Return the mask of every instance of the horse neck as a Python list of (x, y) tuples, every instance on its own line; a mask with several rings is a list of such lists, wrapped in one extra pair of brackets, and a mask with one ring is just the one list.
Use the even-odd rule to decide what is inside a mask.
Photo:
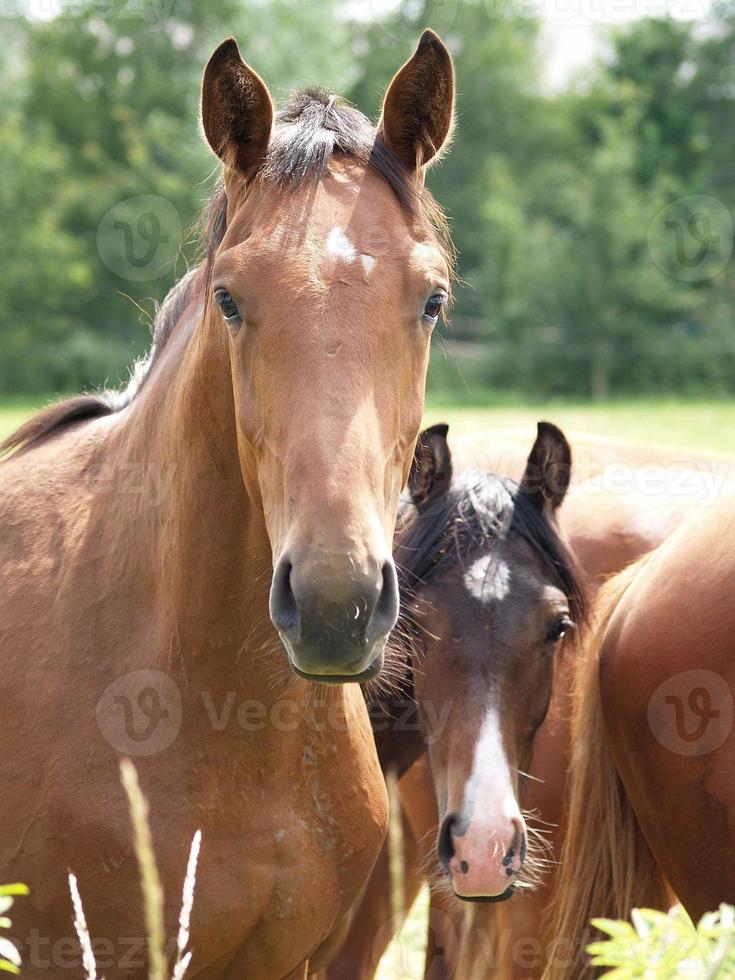
[(118, 532), (125, 535), (125, 553), (130, 553), (130, 527), (137, 531), (136, 552), (142, 565), (147, 565), (162, 653), (172, 665), (178, 662), (189, 677), (194, 669), (214, 675), (207, 682), (246, 677), (251, 691), (263, 672), (249, 668), (248, 660), (264, 662), (263, 649), (279, 643), (268, 618), (268, 595), (272, 565), (270, 548), (261, 511), (248, 498), (240, 471), (227, 334), (191, 304), (174, 328), (147, 380), (125, 413), (107, 449), (114, 459), (139, 469), (147, 490), (132, 506), (137, 510)]

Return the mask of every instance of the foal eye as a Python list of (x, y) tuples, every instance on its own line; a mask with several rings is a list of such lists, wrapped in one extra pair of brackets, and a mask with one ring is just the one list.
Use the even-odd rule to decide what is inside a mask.
[(226, 322), (233, 323), (242, 319), (238, 306), (230, 294), (225, 289), (217, 289), (215, 292), (215, 300)]
[(576, 625), (567, 614), (557, 618), (551, 627), (547, 636), (546, 643), (557, 643), (568, 631), (576, 628)]
[(426, 321), (436, 321), (446, 302), (447, 297), (445, 293), (437, 292), (430, 297), (425, 306), (422, 316)]

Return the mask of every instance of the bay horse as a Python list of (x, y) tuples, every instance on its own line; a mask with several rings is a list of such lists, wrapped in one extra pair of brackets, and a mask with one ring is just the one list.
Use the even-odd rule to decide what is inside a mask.
[[(542, 723), (549, 704), (555, 662), (567, 637), (585, 621), (586, 600), (574, 561), (556, 531), (554, 516), (566, 493), (571, 471), (570, 447), (561, 431), (549, 423), (541, 423), (519, 484), (504, 477), (471, 470), (454, 475), (446, 426), (435, 426), (421, 433), (409, 482), (411, 500), (403, 507), (394, 552), (401, 582), (402, 608), (397, 641), (409, 664), (410, 687), (387, 700), (380, 692), (371, 710), (382, 767), (404, 772), (426, 750), (439, 813), (437, 854), (445, 887), (455, 896), (470, 901), (502, 901), (535, 880), (533, 846), (519, 801), (536, 730)], [(353, 932), (326, 974), (331, 979), (372, 975), (376, 962), (376, 942), (381, 949), (390, 937), (386, 924), (387, 853), (354, 919)], [(422, 879), (407, 863), (406, 899), (411, 902)], [(408, 827), (405, 834), (409, 855), (416, 855), (419, 834)], [(407, 710), (414, 699), (419, 711), (413, 727), (406, 729)], [(410, 823), (411, 807), (404, 807)]]
[(454, 97), (453, 65), (441, 40), (429, 30), (389, 86), (377, 130), (357, 111), (326, 92), (301, 92), (276, 114), (267, 87), (229, 39), (214, 52), (203, 76), (201, 107), (204, 134), (222, 164), (223, 181), (210, 206), (206, 262), (192, 270), (169, 294), (156, 321), (153, 354), (124, 393), (79, 396), (40, 412), (5, 442), (0, 472), (0, 635), (4, 712), (0, 744), (0, 780), (4, 793), (0, 880), (23, 880), (32, 893), (13, 919), (28, 978), (47, 977), (81, 961), (73, 937), (66, 870), (76, 873), (100, 967), (106, 978), (147, 976), (139, 882), (118, 769), (119, 755), (134, 755), (150, 806), (153, 837), (165, 891), (167, 934), (173, 936), (190, 839), (201, 828), (202, 842), (192, 926), (192, 978), (302, 979), (310, 957), (350, 909), (374, 865), (386, 828), (387, 802), (362, 693), (355, 683), (377, 675), (399, 607), (391, 545), (399, 493), (408, 476), (421, 419), (431, 331), (449, 298), (453, 258), (442, 215), (423, 186), (424, 173), (451, 133)]
[(569, 948), (568, 963), (549, 966), (546, 977), (594, 976), (585, 953), (592, 917), (628, 918), (634, 907), (668, 908), (675, 894), (695, 921), (724, 902), (735, 904), (735, 862), (732, 845), (735, 823), (733, 700), (735, 677), (732, 642), (735, 614), (732, 591), (735, 580), (735, 498), (727, 497), (719, 505), (686, 523), (654, 552), (610, 582), (600, 597), (597, 626), (575, 673), (570, 803), (553, 927)]
[[(593, 594), (605, 578), (660, 544), (676, 527), (693, 514), (714, 505), (718, 497), (733, 487), (733, 460), (725, 457), (665, 449), (578, 434), (574, 439), (574, 467), (572, 485), (558, 511), (557, 521), (564, 537), (577, 558), (587, 590)], [(574, 652), (557, 658), (552, 697), (547, 716), (534, 737), (530, 778), (523, 783), (521, 801), (542, 828), (554, 858), (534, 890), (521, 890), (510, 903), (463, 905), (441, 888), (432, 888), (426, 974), (432, 980), (451, 976), (461, 980), (471, 980), (488, 975), (517, 979), (541, 976), (547, 956), (556, 953), (547, 914), (555, 896), (557, 863), (563, 840), (563, 814), (566, 797), (565, 773), (570, 749), (569, 704)], [(347, 943), (329, 975), (331, 980), (343, 977), (372, 977), (379, 957), (401, 922), (392, 916), (388, 854), (384, 848)], [(407, 907), (414, 900), (430, 866), (437, 811), (432, 777), (425, 754), (410, 767), (399, 783), (404, 831), (404, 890)], [(527, 464), (522, 454), (528, 433), (501, 429), (498, 433), (460, 437), (452, 441), (451, 466), (481, 465), (521, 480)], [(407, 733), (377, 734), (393, 743), (393, 761), (408, 763), (425, 747), (413, 745), (406, 760)], [(440, 449), (439, 470), (450, 450), (433, 441)], [(432, 652), (440, 660), (443, 650), (438, 643)], [(609, 489), (604, 475), (610, 470)]]

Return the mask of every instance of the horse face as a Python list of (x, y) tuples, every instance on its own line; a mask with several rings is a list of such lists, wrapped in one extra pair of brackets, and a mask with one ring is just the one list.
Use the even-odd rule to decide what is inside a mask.
[[(263, 82), (241, 62), (234, 42), (225, 42), (209, 63), (203, 87), (203, 124), (211, 144), (226, 163), (227, 229), (211, 268), (212, 325), (227, 333), (241, 468), (250, 499), (262, 508), (275, 562), (269, 611), (297, 674), (322, 681), (367, 680), (379, 671), (385, 641), (397, 618), (398, 594), (391, 549), (398, 495), (407, 476), (421, 417), (431, 331), (449, 292), (449, 269), (425, 214), (402, 205), (386, 177), (367, 162), (376, 136), (356, 111), (306, 95), (272, 125), (272, 106)], [(397, 75), (386, 97), (381, 133), (383, 153), (405, 188), (416, 195), (426, 154), (422, 139), (438, 148), (446, 135), (452, 110), (452, 68), (444, 47), (432, 36)], [(344, 151), (333, 155), (324, 171), (323, 143), (334, 140)], [(308, 181), (293, 175), (310, 165), (316, 171)]]
[[(573, 626), (567, 594), (556, 583), (563, 566), (570, 595), (578, 593), (570, 560), (551, 525), (553, 514), (564, 499), (570, 477), (571, 453), (563, 433), (547, 423), (541, 423), (518, 491), (501, 478), (472, 472), (455, 482), (446, 426), (435, 426), (420, 435), (408, 486), (419, 515), (415, 527), (442, 525), (431, 546), (444, 558), (420, 577), (430, 583), (418, 587), (413, 618), (420, 626), (426, 653), (414, 666), (414, 685), (440, 813), (438, 848), (440, 862), (459, 898), (505, 899), (527, 878), (527, 827), (519, 803), (519, 776), (530, 764), (534, 734), (546, 716), (552, 689), (554, 653), (565, 632)], [(421, 554), (418, 534), (405, 557)]]
[(421, 597), (421, 622), (426, 634), (426, 656), (414, 680), (424, 732), (428, 736), (430, 765), (435, 785), (440, 817), (438, 847), (440, 862), (459, 898), (508, 898), (522, 876), (527, 849), (527, 827), (519, 802), (519, 773), (529, 768), (534, 735), (546, 715), (552, 690), (554, 653), (570, 612), (563, 592), (548, 583), (530, 547), (523, 541), (510, 539), (470, 562), (468, 568), (449, 572)]

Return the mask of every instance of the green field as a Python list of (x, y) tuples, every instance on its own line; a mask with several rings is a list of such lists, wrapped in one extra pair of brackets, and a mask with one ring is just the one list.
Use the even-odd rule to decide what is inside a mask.
[(533, 405), (519, 403), (491, 404), (487, 407), (461, 406), (430, 400), (426, 413), (427, 423), (447, 421), (455, 434), (506, 427), (531, 427), (539, 420), (544, 419), (555, 423), (563, 429), (647, 443), (705, 452), (735, 453), (735, 401), (724, 401), (659, 399), (655, 400), (624, 400), (601, 403), (550, 402)]
[(6, 437), (26, 419), (33, 410), (33, 406), (11, 404), (13, 405), (0, 405), (0, 441)]
[[(546, 419), (570, 430), (694, 450), (735, 453), (735, 401), (625, 400), (602, 403), (553, 402), (535, 405), (512, 402), (493, 403), (486, 406), (453, 404), (437, 399), (430, 399), (426, 411), (426, 424), (447, 421), (455, 434), (506, 427), (533, 426), (538, 419)], [(33, 405), (14, 403), (0, 407), (0, 439), (4, 438), (33, 411)]]

